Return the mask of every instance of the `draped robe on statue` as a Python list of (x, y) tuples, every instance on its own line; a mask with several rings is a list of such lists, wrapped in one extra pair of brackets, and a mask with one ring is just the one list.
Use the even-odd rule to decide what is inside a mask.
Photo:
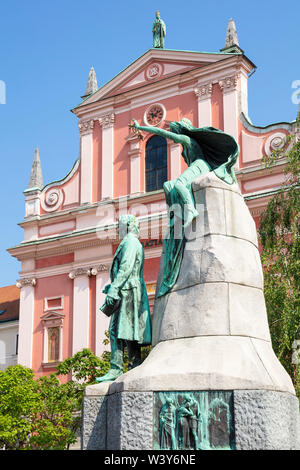
[[(237, 183), (233, 167), (239, 155), (239, 146), (233, 137), (213, 127), (195, 128), (191, 125), (185, 125), (188, 120), (184, 119), (176, 124), (181, 128), (181, 132), (191, 138), (192, 146), (188, 147), (183, 144), (183, 148), (182, 155), (189, 168), (175, 181), (169, 181), (164, 184), (165, 195), (170, 214), (170, 208), (180, 205), (180, 217), (182, 221), (184, 217), (184, 206), (183, 201), (179, 198), (174, 184), (180, 181), (191, 194), (194, 201), (191, 185), (193, 181), (202, 174), (212, 171), (222, 180), (229, 184)], [(156, 297), (162, 296), (169, 292), (175, 284), (178, 277), (182, 259), (185, 242), (183, 223), (180, 222), (179, 230), (173, 213), (173, 224), (171, 218), (164, 240), (164, 268), (162, 281)]]

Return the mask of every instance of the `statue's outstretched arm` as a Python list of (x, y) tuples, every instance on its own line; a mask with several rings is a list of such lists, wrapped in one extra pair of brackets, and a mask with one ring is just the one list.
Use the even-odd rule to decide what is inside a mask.
[(174, 141), (175, 143), (179, 143), (183, 145), (186, 144), (186, 145), (190, 144), (190, 139), (189, 137), (182, 134), (177, 134), (167, 130), (152, 126), (140, 126), (137, 122), (137, 121), (133, 119), (134, 125), (131, 127), (135, 127), (137, 129), (151, 133), (167, 138)]

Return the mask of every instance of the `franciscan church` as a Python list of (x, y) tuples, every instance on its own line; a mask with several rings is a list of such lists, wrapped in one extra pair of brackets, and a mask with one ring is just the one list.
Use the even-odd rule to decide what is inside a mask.
[(165, 49), (166, 26), (158, 11), (152, 28), (153, 46), (103, 86), (98, 87), (95, 69), (91, 68), (82, 101), (71, 110), (77, 116), (80, 145), (80, 155), (64, 179), (44, 185), (39, 150), (35, 150), (34, 158), (28, 187), (25, 191), (25, 216), (20, 225), (24, 230), (24, 240), (7, 251), (21, 262), (20, 277), (16, 284), (20, 289), (19, 343), (18, 362), (33, 369), (38, 377), (54, 371), (56, 364), (86, 347), (100, 357), (105, 348), (103, 343), (109, 320), (99, 309), (105, 298), (103, 287), (109, 283), (109, 269), (118, 243), (117, 220), (120, 215), (127, 213), (134, 214), (140, 223), (140, 238), (145, 250), (144, 276), (151, 309), (153, 305), (163, 238), (167, 223), (167, 211), (163, 189), (163, 182), (177, 178), (187, 167), (182, 155), (181, 145), (163, 137), (134, 129), (130, 124), (134, 118), (142, 126), (157, 126), (163, 129), (169, 129), (170, 122), (188, 118), (196, 128), (211, 126), (233, 136), (239, 145), (240, 152), (235, 171), (239, 186), (252, 216), (258, 227), (260, 215), (270, 198), (283, 182), (284, 160), (271, 171), (263, 166), (262, 158), (275, 150), (284, 149), (286, 136), (299, 131), (294, 123), (273, 123), (265, 127), (253, 125), (248, 115), (248, 81), (257, 68), (240, 47), (234, 19), (229, 19), (224, 45), (220, 50), (210, 52)]

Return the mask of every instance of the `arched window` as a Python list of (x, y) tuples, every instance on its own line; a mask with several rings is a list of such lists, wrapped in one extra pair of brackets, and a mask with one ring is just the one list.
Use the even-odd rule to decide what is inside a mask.
[(154, 191), (162, 188), (165, 181), (167, 181), (167, 144), (166, 139), (160, 136), (152, 136), (148, 141), (146, 147), (146, 192)]

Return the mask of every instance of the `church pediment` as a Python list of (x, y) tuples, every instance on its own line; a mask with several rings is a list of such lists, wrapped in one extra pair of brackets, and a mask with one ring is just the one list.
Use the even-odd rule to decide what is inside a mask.
[(143, 66), (140, 72), (126, 80), (121, 86), (113, 90), (108, 96), (113, 96), (130, 90), (142, 86), (149, 84), (176, 74), (188, 71), (206, 64), (200, 62), (196, 64), (195, 63), (185, 62), (168, 61), (158, 60), (151, 60), (149, 63)]
[(41, 316), (41, 321), (47, 323), (49, 327), (50, 324), (56, 325), (59, 325), (62, 321), (65, 316), (65, 315), (59, 312), (54, 311), (50, 311), (45, 314)]
[(87, 105), (132, 90), (174, 75), (182, 73), (211, 64), (230, 57), (236, 54), (212, 53), (182, 51), (159, 49), (150, 49), (144, 54), (97, 91), (92, 95), (83, 101), (80, 105), (73, 109), (74, 112)]

